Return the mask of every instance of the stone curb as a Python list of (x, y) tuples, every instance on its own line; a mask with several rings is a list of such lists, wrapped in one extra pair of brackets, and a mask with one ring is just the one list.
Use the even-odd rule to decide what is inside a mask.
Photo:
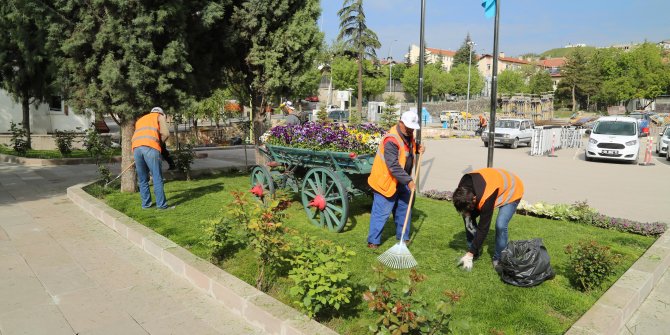
[[(0, 154), (0, 162), (11, 163), (29, 166), (49, 166), (68, 165), (91, 164), (95, 164), (96, 160), (93, 158), (67, 158), (51, 159), (29, 158), (3, 154)], [(117, 163), (122, 161), (120, 156), (110, 157), (109, 161), (104, 159), (103, 163), (108, 163), (112, 162)], [(195, 158), (200, 159), (209, 157), (207, 153), (196, 152)]]
[(670, 230), (667, 230), (614, 284), (566, 333), (566, 335), (597, 334), (607, 335), (612, 334), (618, 334), (624, 329), (627, 322), (638, 309), (670, 265)]
[(193, 286), (221, 303), (233, 313), (241, 317), (250, 324), (260, 328), (269, 334), (285, 335), (338, 334), (332, 330), (311, 319), (294, 309), (284, 304), (208, 262), (198, 257), (171, 241), (123, 214), (109, 207), (101, 201), (90, 195), (82, 189), (86, 184), (73, 185), (67, 189), (68, 198), (82, 209), (156, 259), (179, 276), (189, 281)]
[[(32, 158), (20, 157), (12, 155), (0, 154), (0, 162), (12, 163), (17, 164), (28, 166), (46, 166), (67, 165), (90, 164), (95, 164), (95, 158), (71, 158), (49, 159)], [(104, 161), (107, 162), (120, 162), (122, 157), (116, 156)]]

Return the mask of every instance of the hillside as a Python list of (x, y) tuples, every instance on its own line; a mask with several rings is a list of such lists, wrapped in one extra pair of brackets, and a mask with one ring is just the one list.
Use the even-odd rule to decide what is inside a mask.
[[(565, 57), (575, 48), (555, 48), (544, 52), (539, 56), (541, 57), (548, 58), (561, 57)], [(581, 48), (590, 54), (596, 50), (596, 48), (592, 46), (586, 46)]]

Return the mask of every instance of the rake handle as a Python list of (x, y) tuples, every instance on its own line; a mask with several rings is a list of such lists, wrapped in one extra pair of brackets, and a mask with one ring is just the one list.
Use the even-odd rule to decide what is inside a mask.
[[(415, 184), (415, 188), (411, 191), (410, 198), (408, 204), (405, 218), (402, 230), (400, 241), (400, 243), (404, 242), (403, 239), (405, 234), (408, 221), (411, 211), (411, 207), (415, 194), (416, 189), (418, 186), (418, 184)], [(423, 155), (422, 154), (418, 154), (417, 162), (417, 166), (414, 177), (414, 180), (416, 180), (419, 174), (420, 166), (421, 159)]]
[(125, 168), (122, 172), (109, 182), (106, 184), (104, 185), (106, 186), (110, 184), (112, 182), (116, 180), (120, 177), (132, 167), (136, 164), (135, 163), (134, 160), (129, 166)]

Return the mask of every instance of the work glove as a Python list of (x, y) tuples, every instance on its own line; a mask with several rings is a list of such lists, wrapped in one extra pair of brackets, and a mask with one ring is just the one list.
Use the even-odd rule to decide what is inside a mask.
[(473, 265), (473, 255), (466, 253), (459, 261), (458, 265), (461, 265), (462, 263), (463, 269), (464, 270), (469, 271), (472, 269)]

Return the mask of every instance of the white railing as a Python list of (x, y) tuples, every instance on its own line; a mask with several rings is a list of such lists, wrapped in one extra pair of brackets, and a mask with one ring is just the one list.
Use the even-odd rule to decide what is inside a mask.
[(583, 129), (572, 127), (555, 127), (547, 128), (540, 126), (534, 128), (531, 144), (531, 150), (530, 154), (533, 156), (539, 156), (553, 153), (551, 152), (563, 148), (578, 148), (582, 146)]

